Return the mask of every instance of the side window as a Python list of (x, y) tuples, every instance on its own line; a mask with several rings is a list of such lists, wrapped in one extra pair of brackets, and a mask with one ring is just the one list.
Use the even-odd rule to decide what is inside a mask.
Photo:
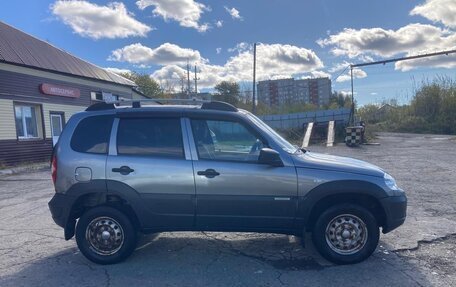
[(71, 147), (74, 151), (86, 153), (106, 154), (108, 150), (109, 139), (113, 121), (113, 116), (93, 116), (84, 119), (79, 123), (74, 132), (71, 141)]
[(184, 158), (184, 152), (180, 120), (176, 118), (134, 118), (130, 119), (121, 119), (119, 123), (117, 138), (117, 151), (119, 155), (131, 155), (154, 156), (160, 156), (178, 158)]
[(261, 140), (241, 124), (237, 122), (213, 120), (192, 120), (192, 129), (198, 153), (199, 159), (237, 161), (254, 162), (258, 160), (259, 152), (263, 146)]

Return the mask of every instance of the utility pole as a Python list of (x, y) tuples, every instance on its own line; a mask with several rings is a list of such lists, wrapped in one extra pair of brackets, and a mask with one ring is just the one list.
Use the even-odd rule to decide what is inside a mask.
[(252, 100), (252, 111), (255, 115), (256, 111), (256, 49), (257, 43), (254, 43), (253, 58), (253, 81)]
[(195, 97), (196, 97), (198, 93), (197, 84), (198, 79), (197, 76), (197, 67), (195, 64), (194, 69), (194, 75), (195, 91)]
[(189, 62), (187, 59), (187, 96), (190, 100), (190, 71)]
[(183, 76), (180, 77), (181, 85), (181, 97), (183, 97), (185, 89), (185, 77)]
[(350, 69), (351, 83), (351, 102), (352, 100), (351, 107), (351, 115), (350, 113), (351, 123), (353, 127), (355, 123), (354, 115), (355, 109), (354, 97), (353, 82), (353, 65), (350, 65)]

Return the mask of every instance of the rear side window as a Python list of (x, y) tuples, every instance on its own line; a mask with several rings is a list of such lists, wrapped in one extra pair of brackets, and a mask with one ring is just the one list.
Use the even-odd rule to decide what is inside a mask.
[(117, 151), (119, 155), (131, 155), (158, 156), (180, 158), (184, 158), (184, 153), (180, 120), (176, 118), (135, 118), (133, 119), (121, 119), (119, 125), (117, 137)]
[(84, 119), (80, 121), (73, 134), (71, 141), (71, 147), (74, 151), (86, 153), (107, 154), (110, 134), (112, 126), (113, 118), (112, 116), (93, 116)]

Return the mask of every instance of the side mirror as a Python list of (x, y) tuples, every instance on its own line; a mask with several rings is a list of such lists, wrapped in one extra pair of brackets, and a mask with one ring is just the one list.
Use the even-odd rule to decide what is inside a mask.
[(258, 162), (261, 164), (265, 164), (270, 165), (276, 167), (283, 167), (284, 165), (280, 157), (280, 154), (276, 151), (272, 149), (268, 148), (262, 148), (259, 155)]

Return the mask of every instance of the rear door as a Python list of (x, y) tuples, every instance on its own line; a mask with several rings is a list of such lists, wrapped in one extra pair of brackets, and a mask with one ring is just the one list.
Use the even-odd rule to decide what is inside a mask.
[(142, 219), (146, 221), (147, 228), (164, 229), (189, 229), (193, 226), (195, 207), (195, 192), (192, 163), (188, 149), (188, 142), (184, 136), (180, 117), (140, 116), (131, 116), (116, 118), (114, 122), (106, 171), (107, 179), (123, 183), (135, 190), (139, 195), (146, 212)]

